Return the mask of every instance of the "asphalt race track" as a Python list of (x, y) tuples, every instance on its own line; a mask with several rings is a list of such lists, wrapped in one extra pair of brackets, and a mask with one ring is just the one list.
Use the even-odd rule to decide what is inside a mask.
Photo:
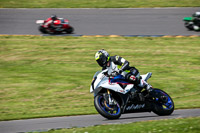
[(190, 17), (194, 12), (199, 11), (199, 8), (129, 8), (117, 8), (113, 9), (0, 9), (0, 34), (9, 34), (30, 35), (40, 35), (40, 32), (38, 30), (38, 25), (34, 22), (39, 19), (44, 19), (49, 18), (51, 14), (55, 14), (59, 17), (67, 18), (75, 29), (75, 33), (72, 35), (200, 35), (200, 32), (188, 31), (184, 26), (184, 22), (181, 20), (185, 17)]
[(3, 133), (18, 133), (34, 131), (47, 131), (51, 129), (69, 128), (76, 127), (84, 127), (96, 125), (107, 124), (117, 124), (135, 122), (139, 121), (152, 120), (168, 119), (177, 118), (191, 117), (200, 116), (200, 109), (187, 109), (183, 110), (175, 110), (173, 114), (169, 116), (158, 116), (153, 113), (142, 113), (122, 114), (122, 116), (117, 120), (108, 120), (99, 115), (90, 115), (76, 116), (64, 117), (44, 118), (34, 119), (24, 120), (4, 121), (0, 122), (0, 132)]

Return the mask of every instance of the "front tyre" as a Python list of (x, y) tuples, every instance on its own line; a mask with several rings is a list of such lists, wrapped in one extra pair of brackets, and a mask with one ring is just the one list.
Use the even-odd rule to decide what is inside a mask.
[(74, 32), (74, 28), (70, 26), (68, 26), (70, 27), (66, 29), (66, 33), (70, 34)]
[(100, 114), (104, 117), (108, 119), (118, 119), (121, 115), (121, 109), (119, 104), (114, 98), (113, 100), (115, 101), (115, 105), (109, 105), (104, 98), (102, 94), (101, 95), (97, 95), (94, 99), (94, 104), (96, 109), (99, 113)]
[(153, 92), (152, 92), (155, 97), (152, 98), (154, 98), (154, 102), (153, 106), (154, 104), (153, 111), (154, 113), (160, 116), (169, 115), (173, 113), (174, 109), (174, 103), (172, 99), (167, 93), (162, 90), (158, 89), (153, 89)]

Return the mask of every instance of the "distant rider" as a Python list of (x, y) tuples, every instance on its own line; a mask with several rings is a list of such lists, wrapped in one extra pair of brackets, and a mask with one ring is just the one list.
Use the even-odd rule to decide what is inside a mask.
[(113, 77), (118, 76), (116, 75), (120, 74), (129, 82), (133, 83), (137, 86), (144, 88), (147, 88), (145, 89), (150, 90), (152, 86), (150, 85), (145, 81), (140, 78), (140, 74), (138, 70), (134, 67), (130, 67), (128, 61), (121, 57), (116, 55), (114, 56), (110, 56), (108, 52), (103, 49), (96, 52), (95, 57), (96, 60), (100, 67), (101, 65), (102, 69), (102, 70), (107, 69), (108, 69), (108, 75), (112, 76)]
[(196, 12), (192, 15), (193, 17), (193, 22), (194, 24), (193, 29), (196, 30), (200, 30), (200, 12)]
[(57, 24), (56, 25), (56, 20), (59, 20), (56, 15), (52, 15), (51, 17), (46, 20), (45, 19), (44, 27), (51, 30), (55, 30), (61, 26)]

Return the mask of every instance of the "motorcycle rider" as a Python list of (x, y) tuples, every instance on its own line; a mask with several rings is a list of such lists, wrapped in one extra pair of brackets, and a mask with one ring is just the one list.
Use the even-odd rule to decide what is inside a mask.
[(193, 17), (193, 22), (194, 24), (193, 29), (196, 30), (200, 30), (200, 12), (196, 12), (192, 15)]
[(45, 21), (44, 27), (51, 30), (57, 30), (55, 29), (60, 28), (60, 25), (56, 24), (56, 20), (59, 20), (56, 15), (52, 15), (51, 17), (46, 20)]
[(150, 85), (145, 81), (140, 78), (140, 74), (138, 70), (134, 67), (130, 67), (129, 64), (129, 62), (123, 58), (117, 55), (113, 56), (110, 56), (108, 52), (103, 49), (98, 51), (97, 51), (95, 55), (95, 58), (97, 62), (102, 68), (102, 70), (107, 69), (108, 69), (108, 75), (112, 76), (113, 77), (118, 76), (116, 75), (121, 74), (127, 81), (132, 83), (142, 88), (145, 88), (150, 91), (152, 86)]

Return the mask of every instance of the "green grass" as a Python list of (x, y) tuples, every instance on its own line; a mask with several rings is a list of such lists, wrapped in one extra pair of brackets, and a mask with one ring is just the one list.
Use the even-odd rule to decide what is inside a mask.
[(86, 38), (80, 37), (62, 37), (18, 36), (0, 36), (0, 120), (20, 119), (42, 117), (61, 116), (87, 114), (93, 114), (97, 113), (93, 104), (93, 95), (89, 93), (89, 89), (93, 75), (100, 68), (97, 64), (94, 58), (96, 51), (102, 48), (106, 49), (111, 55), (120, 55), (129, 61), (131, 66), (134, 66), (139, 69), (142, 74), (149, 72), (153, 72), (153, 75), (149, 82), (154, 87), (162, 89), (168, 92), (174, 100), (176, 109), (179, 108), (195, 108), (200, 107), (200, 38), (153, 38), (127, 37), (110, 38), (106, 37), (100, 38), (90, 37)]
[(36, 0), (32, 1), (28, 0), (0, 0), (0, 8), (128, 8), (155, 7), (199, 7), (200, 5), (200, 1), (198, 0)]
[(167, 120), (160, 120), (148, 121), (138, 122), (126, 124), (105, 125), (101, 125), (83, 128), (61, 129), (59, 130), (52, 130), (45, 132), (41, 132), (44, 133), (108, 133), (112, 132), (117, 133), (199, 133), (200, 129), (200, 117), (195, 117), (193, 118), (183, 118)]

